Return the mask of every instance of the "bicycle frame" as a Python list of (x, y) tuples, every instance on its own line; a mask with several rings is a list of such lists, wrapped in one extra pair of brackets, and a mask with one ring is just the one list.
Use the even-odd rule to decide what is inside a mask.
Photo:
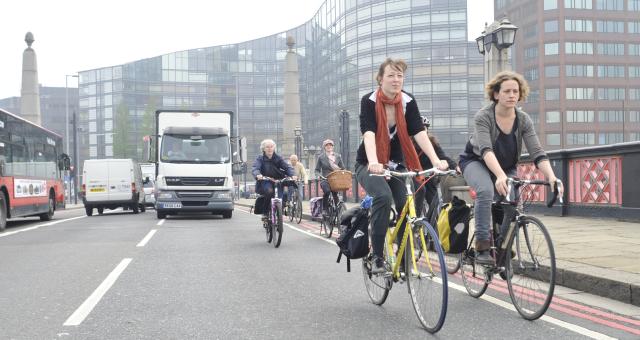
[(272, 224), (273, 224), (277, 223), (276, 218), (276, 212), (275, 212), (278, 206), (281, 206), (282, 202), (282, 199), (278, 197), (278, 187), (280, 183), (279, 181), (274, 181), (274, 196), (271, 200), (271, 213), (270, 220)]

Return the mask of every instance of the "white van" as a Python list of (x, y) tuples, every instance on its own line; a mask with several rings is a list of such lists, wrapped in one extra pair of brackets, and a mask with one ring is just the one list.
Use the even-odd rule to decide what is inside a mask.
[(104, 208), (113, 209), (120, 207), (129, 208), (136, 214), (140, 211), (144, 212), (145, 208), (142, 173), (139, 164), (135, 161), (131, 159), (101, 159), (97, 160), (85, 160), (83, 168), (82, 188), (83, 196), (83, 201), (87, 216), (91, 216), (95, 207), (99, 214), (103, 214)]

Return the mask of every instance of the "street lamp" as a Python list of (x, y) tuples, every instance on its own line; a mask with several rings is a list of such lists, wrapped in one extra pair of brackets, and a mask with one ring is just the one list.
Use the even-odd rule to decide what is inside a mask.
[(65, 137), (66, 145), (65, 152), (68, 156), (69, 152), (69, 109), (68, 88), (68, 77), (78, 78), (78, 75), (65, 75)]
[(344, 109), (341, 112), (341, 118), (342, 122), (341, 126), (342, 130), (341, 139), (342, 155), (344, 163), (345, 168), (349, 168), (350, 159), (349, 136), (349, 114), (348, 110)]
[(484, 67), (485, 83), (488, 83), (491, 78), (500, 71), (511, 69), (508, 64), (509, 54), (509, 48), (515, 43), (515, 37), (518, 27), (514, 25), (505, 17), (499, 21), (494, 21), (491, 25), (487, 26), (481, 34), (476, 40), (479, 53), (484, 54), (485, 69)]
[(302, 147), (302, 131), (300, 126), (296, 126), (294, 129), (295, 143), (295, 150), (294, 152), (299, 159), (303, 158), (302, 157), (301, 153)]

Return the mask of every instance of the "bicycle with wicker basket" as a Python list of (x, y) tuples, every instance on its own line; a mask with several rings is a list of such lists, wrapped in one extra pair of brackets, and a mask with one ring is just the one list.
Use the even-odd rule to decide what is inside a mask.
[(327, 209), (323, 213), (320, 230), (320, 234), (328, 238), (331, 237), (334, 229), (339, 230), (338, 226), (339, 226), (343, 214), (346, 210), (346, 206), (338, 194), (338, 201), (335, 200), (333, 193), (345, 191), (350, 189), (352, 184), (352, 173), (347, 170), (337, 170), (328, 174), (327, 177), (320, 176), (321, 179), (328, 181), (332, 193), (328, 197)]

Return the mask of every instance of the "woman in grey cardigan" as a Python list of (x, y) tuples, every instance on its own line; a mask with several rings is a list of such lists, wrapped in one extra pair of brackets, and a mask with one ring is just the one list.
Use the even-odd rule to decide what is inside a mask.
[[(507, 177), (516, 175), (518, 162), (521, 154), (523, 142), (537, 167), (541, 170), (549, 182), (556, 183), (557, 179), (535, 132), (533, 123), (528, 114), (516, 107), (518, 102), (525, 99), (529, 91), (528, 85), (522, 75), (508, 71), (497, 74), (485, 87), (485, 93), (493, 102), (476, 113), (474, 130), (460, 158), (460, 164), (465, 180), (477, 193), (475, 204), (475, 218), (476, 224), (475, 235), (477, 256), (475, 261), (480, 264), (493, 264), (493, 259), (489, 253), (490, 245), (491, 203), (496, 193), (502, 196), (507, 195)], [(562, 186), (558, 186), (559, 194), (562, 195)], [(510, 218), (505, 214), (504, 219)], [(502, 240), (498, 239), (496, 245)]]
[[(316, 176), (320, 175), (326, 177), (330, 173), (336, 170), (345, 169), (340, 155), (334, 152), (334, 142), (330, 139), (326, 139), (323, 143), (324, 152), (319, 157), (316, 164), (315, 172)], [(323, 211), (326, 211), (328, 207), (328, 196), (332, 193), (334, 197), (334, 202), (338, 202), (338, 193), (330, 191), (330, 186), (326, 179), (324, 179), (319, 183), (323, 192), (323, 198), (322, 202)]]

